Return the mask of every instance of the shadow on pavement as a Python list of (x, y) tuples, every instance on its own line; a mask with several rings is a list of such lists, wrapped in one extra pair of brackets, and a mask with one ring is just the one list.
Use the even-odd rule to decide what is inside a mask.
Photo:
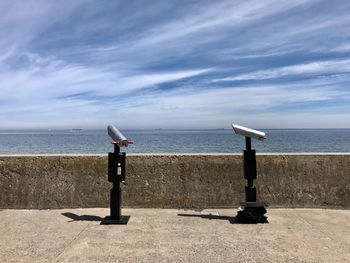
[(208, 214), (210, 215), (191, 214), (181, 214), (181, 213), (177, 215), (179, 216), (186, 217), (196, 217), (205, 219), (214, 220), (226, 220), (233, 224), (237, 223), (236, 221), (236, 217), (224, 216), (214, 215)]
[(67, 212), (66, 213), (62, 213), (62, 215), (71, 219), (73, 219), (72, 220), (68, 222), (79, 221), (100, 221), (104, 218), (98, 217), (100, 216), (88, 215), (77, 215), (73, 213)]

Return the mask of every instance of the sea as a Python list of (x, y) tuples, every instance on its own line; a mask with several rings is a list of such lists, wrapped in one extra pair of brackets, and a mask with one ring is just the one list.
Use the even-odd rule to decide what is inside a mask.
[[(241, 152), (245, 145), (244, 137), (235, 134), (232, 129), (198, 129), (178, 130), (157, 129), (153, 130), (122, 130), (123, 134), (135, 143), (124, 148), (123, 151), (135, 153), (234, 153)], [(73, 129), (69, 130), (0, 130), (0, 154), (52, 154), (75, 153), (88, 153), (92, 154), (105, 153), (113, 150), (113, 146), (106, 130), (96, 130)], [(265, 141), (252, 140), (252, 147), (261, 153), (282, 152), (350, 152), (350, 129), (263, 129), (267, 136)]]

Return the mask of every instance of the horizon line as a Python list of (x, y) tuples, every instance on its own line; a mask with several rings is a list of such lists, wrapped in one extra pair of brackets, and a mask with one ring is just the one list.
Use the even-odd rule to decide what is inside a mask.
[[(4, 128), (6, 129), (0, 128), (0, 131), (26, 131), (30, 130), (45, 131), (60, 131), (60, 130), (64, 131), (68, 130), (70, 131), (95, 130), (105, 130), (105, 128)], [(153, 130), (157, 131), (166, 130), (232, 130), (232, 128), (119, 128), (122, 130)], [(310, 128), (312, 127), (304, 128), (300, 127), (292, 128), (262, 128), (258, 127), (258, 128), (254, 127), (254, 129), (269, 130), (315, 130), (336, 129), (350, 129), (350, 127), (342, 127), (328, 128), (322, 127)]]

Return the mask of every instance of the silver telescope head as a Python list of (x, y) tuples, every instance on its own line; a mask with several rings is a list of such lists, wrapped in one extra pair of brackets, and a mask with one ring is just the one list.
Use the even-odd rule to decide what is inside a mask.
[(234, 124), (232, 124), (233, 130), (234, 128), (235, 133), (246, 137), (252, 138), (263, 141), (263, 140), (267, 138), (266, 135), (266, 133), (252, 129), (245, 127)]
[(108, 135), (112, 138), (113, 142), (112, 143), (116, 144), (121, 147), (123, 146), (127, 147), (128, 145), (133, 143), (133, 142), (128, 140), (117, 128), (112, 125), (108, 125), (107, 129), (108, 133)]

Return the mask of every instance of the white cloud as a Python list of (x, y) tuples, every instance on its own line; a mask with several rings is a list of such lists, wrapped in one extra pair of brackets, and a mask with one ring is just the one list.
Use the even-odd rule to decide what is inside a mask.
[(29, 66), (15, 70), (4, 70), (0, 79), (0, 94), (2, 99), (27, 101), (31, 102), (73, 95), (81, 93), (91, 93), (97, 96), (114, 96), (123, 94), (165, 83), (179, 80), (200, 75), (208, 72), (212, 69), (201, 69), (177, 71), (166, 71), (148, 74), (125, 70), (121, 68), (114, 69), (90, 67), (79, 65), (69, 65), (52, 57), (43, 58), (35, 54), (27, 54)]
[[(244, 124), (253, 124), (258, 127), (276, 128), (281, 127), (326, 127), (330, 125), (337, 127), (346, 127), (346, 118), (349, 114), (331, 111), (326, 107), (306, 112), (297, 104), (329, 101), (340, 96), (350, 96), (350, 92), (338, 91), (333, 87), (326, 88), (315, 84), (312, 88), (305, 89), (301, 86), (278, 85), (272, 86), (228, 88), (221, 88), (210, 90), (197, 90), (193, 87), (181, 90), (175, 90), (168, 93), (150, 94), (146, 96), (137, 96), (133, 99), (118, 102), (114, 101), (101, 101), (93, 99), (88, 100), (72, 99), (43, 101), (39, 104), (22, 105), (20, 112), (16, 109), (18, 105), (7, 106), (0, 118), (0, 122), (6, 127), (6, 123), (10, 125), (7, 115), (16, 112), (20, 113), (16, 118), (17, 126), (26, 127), (33, 125), (44, 128), (56, 127), (103, 127), (105, 123), (116, 122), (126, 128), (152, 128), (156, 127), (169, 128), (210, 128), (225, 127), (234, 120)], [(270, 112), (271, 108), (294, 104), (294, 112), (283, 111), (279, 112)], [(328, 123), (324, 122), (326, 116)], [(28, 121), (28, 113), (31, 117)]]
[[(338, 91), (332, 87), (325, 87), (314, 85), (313, 87), (303, 88), (304, 84), (300, 85), (276, 85), (249, 87), (218, 88), (207, 90), (192, 90), (190, 94), (186, 92), (180, 93), (175, 92), (161, 97), (157, 94), (158, 108), (155, 110), (176, 109), (180, 110), (182, 114), (189, 112), (198, 111), (198, 114), (210, 112), (222, 112), (239, 111), (241, 112), (253, 110), (259, 112), (282, 104), (308, 102), (325, 101), (341, 96), (349, 96), (350, 92), (342, 91)], [(145, 98), (152, 104), (153, 98)]]
[(34, 40), (47, 29), (54, 24), (67, 18), (75, 11), (82, 6), (85, 1), (79, 0), (67, 2), (63, 4), (56, 1), (47, 1), (43, 0), (33, 1), (24, 1), (14, 0), (12, 1), (1, 1), (0, 6), (0, 50), (5, 50), (9, 47), (15, 46), (17, 50), (25, 50), (30, 44)]
[[(127, 127), (154, 128), (154, 127), (173, 128), (208, 128), (226, 127), (225, 125), (237, 119), (243, 123), (248, 123), (249, 120), (253, 120), (263, 123), (264, 116), (270, 116), (264, 127), (298, 127), (305, 124), (303, 118), (294, 120), (294, 116), (301, 116), (303, 111), (299, 103), (327, 102), (341, 96), (350, 96), (349, 92), (338, 91), (332, 87), (327, 88), (314, 85), (314, 87), (306, 89), (301, 86), (265, 86), (249, 88), (244, 87), (236, 88), (221, 88), (210, 90), (199, 90), (189, 87), (181, 91), (177, 90), (166, 94), (155, 94), (136, 98), (135, 102), (131, 101), (119, 108), (112, 105), (105, 105), (106, 107), (119, 114), (124, 117), (118, 118), (118, 123)], [(314, 120), (309, 123), (307, 127), (314, 125), (320, 126), (326, 125), (321, 121), (323, 114), (336, 117), (333, 121), (338, 123), (337, 127), (344, 127), (347, 122), (337, 122), (336, 113), (329, 112), (327, 108), (317, 111), (310, 111), (304, 114), (315, 116)], [(295, 104), (293, 113), (283, 110), (279, 113), (269, 113), (270, 109)], [(291, 120), (293, 124), (286, 125), (287, 119), (282, 121), (284, 115)], [(271, 115), (280, 121), (273, 124)], [(109, 117), (105, 115), (102, 119), (106, 120)], [(332, 121), (327, 124), (331, 125)]]
[[(216, 49), (212, 55), (220, 59), (224, 60), (228, 57), (225, 51), (231, 49), (230, 53), (243, 55), (242, 52), (249, 52), (253, 49), (257, 50), (266, 49), (283, 41), (284, 46), (285, 39), (282, 38), (278, 41), (274, 40), (267, 43), (263, 42), (251, 41), (251, 38), (255, 38), (255, 35), (250, 35), (249, 31), (255, 32), (257, 24), (261, 23), (265, 20), (278, 15), (282, 12), (286, 12), (304, 5), (308, 5), (308, 1), (304, 0), (292, 1), (281, 1), (269, 0), (267, 1), (228, 1), (208, 3), (203, 4), (199, 3), (189, 9), (184, 11), (181, 18), (176, 17), (168, 21), (162, 21), (148, 30), (137, 34), (121, 42), (98, 47), (77, 50), (78, 53), (84, 53), (93, 60), (103, 60), (114, 57), (125, 60), (136, 57), (139, 62), (148, 63), (177, 56), (186, 56), (209, 44), (219, 45), (223, 42), (228, 42), (224, 49)], [(276, 38), (275, 32), (276, 28), (270, 29), (267, 25), (269, 37)], [(304, 32), (308, 28), (313, 29), (308, 26), (303, 26)], [(240, 45), (243, 41), (245, 45)], [(232, 45), (240, 44), (235, 47)], [(244, 54), (248, 57), (249, 53)]]
[(335, 74), (348, 73), (350, 70), (350, 62), (349, 58), (344, 60), (333, 60), (314, 62), (302, 64), (288, 66), (277, 68), (256, 71), (232, 77), (228, 77), (216, 80), (217, 81), (225, 81), (248, 80), (256, 80), (278, 78), (287, 76), (298, 75), (307, 76), (311, 74), (315, 74), (319, 75), (326, 74)]

